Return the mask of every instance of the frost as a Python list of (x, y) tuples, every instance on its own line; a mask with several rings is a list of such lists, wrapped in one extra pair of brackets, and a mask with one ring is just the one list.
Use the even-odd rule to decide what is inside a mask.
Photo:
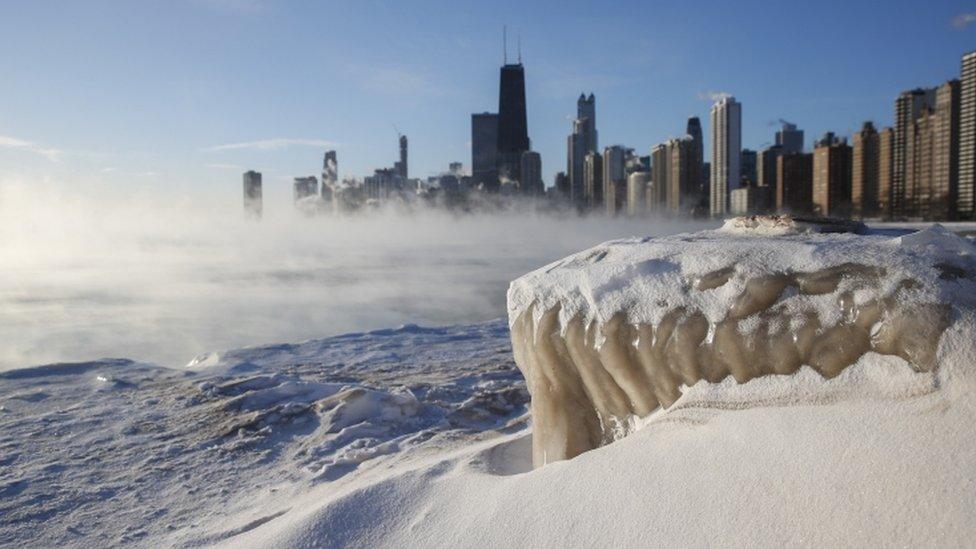
[(807, 365), (825, 378), (835, 378), (869, 352), (900, 357), (917, 373), (937, 370), (940, 339), (959, 311), (972, 314), (976, 289), (972, 244), (938, 227), (898, 239), (879, 236), (833, 235), (730, 235), (724, 230), (648, 240), (617, 240), (597, 247), (603, 259), (597, 263), (577, 259), (595, 257), (589, 250), (515, 280), (509, 291), (509, 311), (514, 353), (532, 396), (534, 466), (569, 458), (620, 438), (633, 430), (634, 421), (677, 402), (684, 386), (719, 383), (730, 377), (740, 384), (768, 375), (792, 375)]

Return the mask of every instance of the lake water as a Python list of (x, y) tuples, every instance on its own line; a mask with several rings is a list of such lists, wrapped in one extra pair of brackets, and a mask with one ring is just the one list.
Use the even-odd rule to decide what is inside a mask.
[(309, 219), (287, 212), (258, 223), (244, 221), (236, 204), (215, 210), (192, 203), (106, 205), (61, 197), (54, 204), (7, 192), (0, 207), (0, 370), (52, 362), (124, 357), (181, 367), (199, 353), (257, 344), (294, 341), (406, 324), (440, 325), (481, 321), (504, 316), (507, 283), (521, 274), (573, 252), (612, 238), (669, 233), (703, 227), (699, 224), (569, 217), (561, 218), (522, 213), (460, 217), (433, 211), (410, 215), (390, 212), (359, 217)]

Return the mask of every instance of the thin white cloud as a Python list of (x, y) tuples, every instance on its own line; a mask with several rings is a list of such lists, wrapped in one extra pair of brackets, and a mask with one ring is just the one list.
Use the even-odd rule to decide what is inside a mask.
[(698, 97), (699, 100), (715, 102), (728, 98), (732, 97), (732, 94), (722, 91), (708, 91), (706, 92), (699, 92)]
[(976, 21), (976, 13), (963, 13), (953, 17), (950, 23), (952, 27), (959, 29), (965, 29)]
[(128, 171), (112, 166), (100, 168), (100, 173), (107, 174), (112, 174), (129, 177), (154, 177), (159, 175), (158, 172), (152, 171)]
[(0, 148), (13, 149), (43, 156), (49, 160), (54, 161), (59, 161), (60, 157), (63, 153), (61, 150), (42, 146), (36, 143), (7, 136), (0, 135)]
[(273, 151), (286, 149), (292, 147), (301, 147), (324, 148), (335, 147), (335, 143), (327, 140), (315, 139), (275, 138), (271, 139), (225, 144), (214, 146), (203, 150), (214, 152), (241, 150)]
[(236, 164), (220, 163), (209, 163), (204, 165), (205, 167), (214, 169), (229, 170), (241, 170), (244, 168), (241, 166)]

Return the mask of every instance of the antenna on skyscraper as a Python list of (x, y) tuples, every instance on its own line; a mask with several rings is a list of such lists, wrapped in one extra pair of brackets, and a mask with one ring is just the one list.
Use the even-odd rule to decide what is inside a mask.
[(520, 31), (517, 35), (517, 47), (518, 63), (520, 64), (522, 63), (521, 50), (521, 38)]
[(507, 26), (503, 25), (503, 63), (507, 65)]

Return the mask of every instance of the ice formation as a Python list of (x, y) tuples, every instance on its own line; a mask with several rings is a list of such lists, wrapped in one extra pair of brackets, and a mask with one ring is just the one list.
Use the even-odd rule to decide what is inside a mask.
[(507, 296), (514, 356), (525, 377), (532, 399), (534, 466), (570, 458), (620, 438), (632, 430), (636, 420), (676, 402), (683, 388), (702, 382), (717, 383), (731, 375), (739, 384), (767, 375), (792, 375), (805, 365), (827, 378), (835, 377), (869, 352), (898, 356), (918, 373), (937, 370), (941, 334), (962, 314), (972, 315), (976, 290), (976, 246), (940, 227), (897, 238), (875, 235), (802, 233), (781, 223), (733, 222), (718, 230), (667, 237), (611, 241), (536, 270), (513, 282)]

